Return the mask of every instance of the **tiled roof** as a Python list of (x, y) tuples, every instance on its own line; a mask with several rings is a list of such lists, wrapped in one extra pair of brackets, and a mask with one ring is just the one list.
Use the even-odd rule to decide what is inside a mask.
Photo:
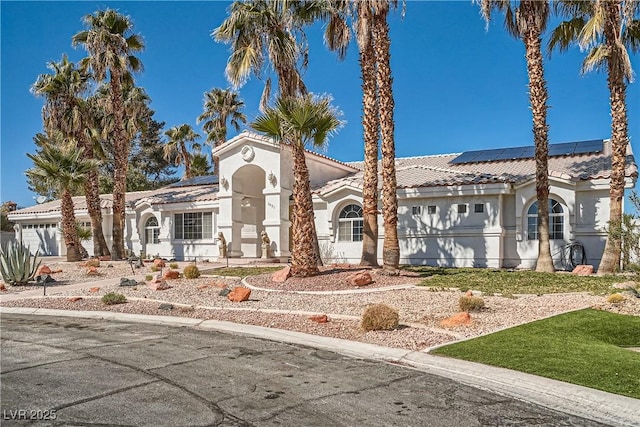
[[(396, 159), (397, 188), (411, 188), (468, 185), (473, 184), (504, 183), (520, 184), (535, 178), (535, 159), (522, 159), (476, 163), (454, 164), (450, 163), (458, 154), (423, 156)], [(568, 156), (550, 157), (548, 161), (549, 175), (573, 181), (609, 178), (611, 170), (610, 142), (605, 141), (605, 150), (601, 153), (580, 154)], [(351, 186), (362, 188), (363, 171), (360, 171), (343, 178), (330, 181), (314, 190), (315, 193), (324, 194), (335, 190), (343, 186)], [(629, 145), (627, 160), (626, 177), (638, 177), (638, 170)], [(350, 162), (349, 164), (362, 170), (363, 162)], [(379, 162), (379, 172), (382, 167)]]

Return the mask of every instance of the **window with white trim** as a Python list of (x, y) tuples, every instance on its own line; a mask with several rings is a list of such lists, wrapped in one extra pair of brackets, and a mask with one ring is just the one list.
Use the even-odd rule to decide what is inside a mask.
[(213, 237), (212, 212), (184, 212), (186, 213), (174, 214), (174, 238), (180, 240), (187, 240), (210, 239)]
[(422, 206), (413, 206), (412, 209), (412, 215), (418, 215), (418, 216), (422, 214)]
[(436, 206), (434, 205), (428, 205), (427, 208), (427, 213), (431, 215), (436, 214)]
[[(557, 201), (553, 199), (548, 199), (549, 221), (549, 238), (552, 240), (558, 240), (563, 239), (564, 229), (564, 211), (562, 205)], [(538, 240), (539, 236), (538, 229), (538, 208), (537, 201), (530, 206), (527, 212), (527, 240)]]
[(160, 228), (156, 217), (152, 216), (146, 221), (145, 226), (145, 242), (148, 244), (156, 244), (160, 243), (159, 236)]
[(458, 204), (457, 207), (457, 212), (460, 214), (467, 213), (467, 205), (465, 204)]
[(351, 204), (342, 209), (339, 215), (338, 222), (338, 240), (343, 241), (362, 241), (363, 235), (363, 212), (362, 207), (354, 204)]

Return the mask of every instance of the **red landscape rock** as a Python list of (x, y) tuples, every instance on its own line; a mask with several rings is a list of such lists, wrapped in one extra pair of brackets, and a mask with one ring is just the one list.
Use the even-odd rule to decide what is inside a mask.
[(227, 296), (230, 301), (235, 302), (239, 302), (246, 301), (248, 300), (251, 293), (251, 290), (247, 288), (243, 287), (236, 287)]
[(164, 290), (172, 288), (164, 280), (160, 279), (160, 281), (152, 281), (147, 283), (148, 287), (154, 290)]
[(93, 287), (89, 289), (90, 292), (95, 293), (99, 291), (100, 289), (100, 287)]
[(164, 260), (157, 258), (155, 260), (154, 258), (153, 264), (155, 267), (159, 267), (161, 268), (165, 267), (166, 264), (165, 264)]
[(572, 274), (575, 274), (580, 276), (584, 276), (593, 274), (594, 268), (592, 265), (577, 265), (572, 272)]
[(46, 265), (41, 265), (39, 269), (37, 275), (51, 274), (54, 272)]
[(310, 316), (309, 319), (317, 323), (327, 323), (329, 320), (326, 314), (321, 314), (323, 315), (318, 315)]
[(168, 270), (163, 274), (164, 279), (178, 279), (180, 274), (177, 270)]
[(290, 276), (291, 278), (291, 270), (290, 266), (287, 266), (282, 269), (272, 274), (272, 281), (274, 282), (281, 283), (285, 282)]
[(209, 285), (205, 284), (201, 285), (199, 285), (198, 288), (200, 290), (204, 290), (209, 288)]
[(81, 300), (84, 298), (77, 296), (73, 297), (71, 297), (70, 296), (69, 301), (74, 302), (76, 302)]
[(365, 286), (374, 283), (370, 273), (366, 271), (362, 271), (355, 274), (348, 276), (347, 280), (351, 285), (356, 286)]
[(4, 291), (3, 292), (7, 290), (7, 289), (4, 283), (0, 283), (0, 291)]
[(444, 319), (439, 324), (444, 327), (455, 327), (459, 326), (468, 325), (472, 323), (471, 317), (468, 312), (460, 312), (448, 318)]
[(91, 266), (87, 268), (87, 275), (97, 275), (99, 274), (98, 270), (95, 266)]

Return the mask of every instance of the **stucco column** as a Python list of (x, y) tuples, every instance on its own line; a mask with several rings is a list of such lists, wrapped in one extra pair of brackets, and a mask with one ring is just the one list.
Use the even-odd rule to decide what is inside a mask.
[(263, 190), (265, 206), (265, 219), (263, 222), (263, 226), (271, 241), (271, 255), (282, 260), (286, 261), (290, 255), (289, 248), (289, 231), (290, 223), (288, 217), (289, 196), (291, 195), (291, 190), (279, 188), (272, 188)]
[[(237, 257), (241, 256), (241, 251), (239, 255), (240, 246), (240, 229), (241, 225), (234, 225), (237, 221), (233, 221), (234, 212), (240, 212), (240, 199), (236, 193), (234, 198), (234, 194), (230, 192), (220, 193), (218, 197), (219, 203), (218, 228), (218, 232), (222, 232), (227, 242), (229, 250), (227, 252), (228, 257)], [(234, 236), (234, 228), (236, 231), (237, 236)]]

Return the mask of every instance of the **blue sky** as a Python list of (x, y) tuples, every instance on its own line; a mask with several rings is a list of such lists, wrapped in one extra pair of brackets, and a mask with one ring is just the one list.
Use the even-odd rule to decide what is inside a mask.
[[(59, 60), (65, 52), (73, 62), (85, 56), (85, 51), (71, 47), (71, 36), (83, 29), (81, 17), (104, 7), (114, 8), (134, 19), (135, 31), (145, 39), (146, 49), (140, 56), (146, 70), (135, 78), (151, 97), (156, 120), (166, 121), (166, 128), (187, 122), (203, 135), (195, 119), (201, 113), (203, 93), (211, 88), (229, 86), (223, 73), (229, 53), (227, 45), (215, 43), (209, 33), (225, 19), (229, 2), (95, 2), (91, 1), (41, 2), (2, 1), (0, 5), (1, 23), (1, 201), (13, 200), (20, 206), (34, 205), (33, 194), (28, 191), (23, 172), (32, 165), (24, 153), (36, 151), (31, 138), (42, 129), (41, 115), (42, 101), (28, 91), (39, 74), (47, 72), (46, 63)], [(398, 12), (390, 16), (394, 83), (397, 156), (447, 153), (533, 144), (523, 43), (505, 34), (500, 14), (486, 31), (477, 6), (468, 1), (408, 1), (404, 19)], [(564, 54), (555, 53), (545, 64), (550, 98), (548, 119), (551, 143), (606, 138), (610, 136), (610, 119), (606, 75), (602, 73), (579, 75), (583, 54), (576, 48)], [(326, 154), (343, 161), (362, 160), (361, 97), (357, 49), (354, 45), (342, 63), (323, 44), (319, 25), (308, 31), (310, 46), (310, 64), (303, 77), (311, 92), (332, 94), (335, 105), (343, 111), (346, 125), (329, 143)], [(634, 82), (628, 89), (629, 131), (634, 152), (640, 153), (640, 85)], [(251, 119), (256, 117), (263, 81), (253, 78), (239, 91), (246, 104), (245, 114)], [(640, 63), (636, 55), (631, 60), (637, 73)]]

